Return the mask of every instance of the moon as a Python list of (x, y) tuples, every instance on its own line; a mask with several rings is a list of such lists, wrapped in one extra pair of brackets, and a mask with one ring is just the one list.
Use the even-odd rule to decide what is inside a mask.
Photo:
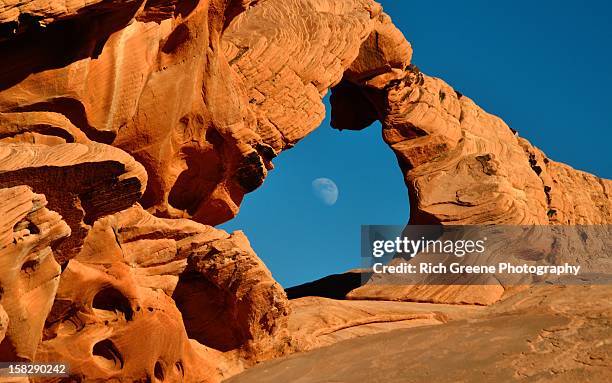
[(339, 195), (339, 190), (335, 182), (328, 178), (318, 178), (312, 181), (312, 189), (315, 196), (322, 201), (325, 205), (332, 206), (336, 203)]

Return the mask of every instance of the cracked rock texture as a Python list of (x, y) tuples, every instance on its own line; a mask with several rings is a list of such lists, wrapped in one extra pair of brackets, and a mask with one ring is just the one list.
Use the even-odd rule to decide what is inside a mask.
[[(610, 369), (610, 292), (602, 287), (510, 290), (503, 286), (444, 286), (436, 288), (378, 289), (370, 285), (353, 290), (346, 301), (305, 296), (290, 302), (241, 232), (229, 234), (210, 226), (225, 222), (237, 215), (244, 196), (258, 188), (273, 167), (273, 159), (318, 127), (325, 114), (323, 98), (332, 88), (332, 124), (339, 129), (360, 130), (380, 120), (384, 139), (394, 151), (405, 177), (411, 208), (411, 224), (608, 224), (612, 222), (611, 182), (555, 162), (499, 120), (441, 80), (421, 73), (411, 62), (412, 47), (376, 2), (369, 0), (0, 0), (0, 315), (0, 360), (69, 361), (73, 381), (217, 382), (261, 361), (296, 352), (315, 350), (284, 363), (300, 363), (287, 378), (281, 370), (275, 376), (287, 382), (304, 370), (305, 381), (329, 370), (307, 367), (324, 359), (340, 375), (343, 362), (355, 371), (358, 381), (370, 381), (361, 368), (378, 355), (403, 366), (408, 359), (424, 378), (445, 381), (443, 365), (456, 372), (465, 367), (462, 360), (452, 359), (461, 343), (471, 341), (483, 372), (504, 379), (558, 376), (603, 382)], [(236, 381), (266, 382), (257, 369)], [(429, 301), (435, 303), (374, 302), (363, 299)], [(443, 303), (494, 304), (488, 308)], [(499, 335), (498, 348), (489, 348), (489, 340)]]

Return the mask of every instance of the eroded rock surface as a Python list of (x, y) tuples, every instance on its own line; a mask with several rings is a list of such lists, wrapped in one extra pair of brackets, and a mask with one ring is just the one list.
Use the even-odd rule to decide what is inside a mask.
[(72, 235), (56, 249), (56, 258), (60, 263), (64, 263), (76, 254), (91, 224), (99, 217), (130, 207), (140, 198), (146, 184), (147, 176), (142, 166), (130, 156), (120, 150), (107, 145), (96, 143), (81, 144), (77, 143), (64, 143), (50, 145), (17, 143), (0, 144), (0, 189), (20, 185), (28, 185), (36, 192), (45, 195), (51, 209), (60, 212), (72, 231)]
[(467, 317), (476, 318), (483, 312), (483, 307), (478, 306), (410, 303), (406, 302), (333, 300), (325, 298), (313, 297), (305, 297), (291, 301), (292, 314), (289, 321), (289, 330), (294, 340), (293, 348), (298, 351), (305, 351), (334, 344), (341, 341), (368, 335), (387, 332), (398, 329), (437, 325)]
[[(47, 319), (44, 338), (37, 359), (48, 361), (68, 358), (74, 374), (94, 379), (108, 379), (119, 378), (128, 381), (164, 376), (164, 381), (215, 381), (219, 375), (216, 365), (209, 360), (222, 359), (217, 351), (232, 353), (228, 358), (254, 359), (268, 357), (265, 352), (284, 328), (288, 312), (285, 294), (248, 245), (248, 241), (239, 233), (230, 234), (187, 220), (167, 220), (156, 218), (137, 206), (119, 213), (102, 218), (95, 223), (86, 238), (80, 253), (69, 262), (63, 273), (52, 312)], [(204, 345), (194, 344), (190, 338)]]
[[(321, 124), (325, 113), (322, 98), (330, 87), (338, 83), (347, 68), (357, 57), (363, 41), (379, 29), (399, 34), (379, 5), (374, 2), (365, 0), (315, 1), (268, 1), (240, 15), (231, 25), (223, 36), (228, 58), (233, 68), (246, 87), (249, 103), (257, 118), (255, 130), (276, 152), (291, 146)], [(409, 42), (403, 40), (395, 49), (395, 57), (410, 57), (412, 52)]]
[(277, 356), (281, 353), (274, 349), (277, 342), (283, 342), (276, 337), (287, 337), (286, 330), (289, 307), (285, 293), (253, 251), (246, 237), (240, 231), (192, 250), (187, 269), (180, 277), (178, 285), (173, 296), (181, 312), (190, 336), (201, 343), (222, 351), (240, 350), (239, 354), (254, 361)]
[[(365, 381), (372, 377), (360, 367), (375, 363), (414, 361), (411, 369), (444, 381), (441, 363), (456, 377), (466, 365), (452, 357), (461, 341), (471, 341), (482, 367), (492, 378), (535, 377), (560, 373), (561, 379), (601, 380), (609, 366), (609, 308), (593, 306), (610, 296), (605, 288), (511, 292), (504, 286), (427, 286), (398, 291), (365, 286), (348, 294), (353, 298), (412, 300), (448, 303), (492, 304), (504, 296), (513, 299), (491, 307), (483, 319), (483, 308), (389, 302), (338, 301), (304, 297), (291, 303), (240, 232), (229, 234), (203, 224), (219, 224), (236, 216), (244, 196), (262, 185), (276, 155), (293, 146), (319, 125), (324, 115), (323, 96), (332, 87), (332, 124), (339, 129), (362, 129), (379, 119), (385, 140), (398, 157), (410, 195), (412, 224), (608, 224), (612, 222), (611, 182), (552, 161), (507, 126), (441, 80), (423, 74), (411, 64), (412, 47), (376, 2), (369, 0), (109, 0), (59, 1), (13, 0), (0, 3), (0, 187), (0, 360), (69, 361), (75, 380), (216, 382), (254, 363), (288, 353), (318, 348), (289, 373), (280, 371), (273, 377), (288, 381), (303, 371), (306, 381), (320, 373)], [(566, 366), (564, 371), (544, 359), (559, 341), (568, 347), (553, 361)], [(487, 347), (492, 333), (504, 340), (495, 348)], [(246, 381), (265, 381), (256, 368)], [(392, 329), (418, 326), (409, 333), (387, 333)], [(323, 360), (333, 369), (306, 369)], [(380, 332), (375, 338), (344, 340)], [(337, 368), (344, 362), (356, 375)], [(371, 341), (386, 353), (373, 353)], [(337, 348), (320, 348), (340, 341)], [(570, 310), (574, 298), (582, 303)], [(446, 321), (470, 317), (475, 321)], [(502, 350), (512, 357), (500, 360)]]
[[(358, 55), (362, 43), (374, 31), (399, 34), (379, 5), (369, 0), (316, 1), (312, 0), (246, 2), (242, 1), (167, 1), (139, 2), (127, 1), (66, 3), (45, 7), (34, 1), (18, 1), (7, 6), (3, 13), (6, 26), (15, 21), (34, 19), (45, 25), (44, 29), (23, 27), (0, 46), (1, 56), (12, 58), (0, 64), (0, 112), (22, 124), (11, 129), (20, 140), (33, 140), (41, 135), (41, 130), (58, 132), (54, 140), (70, 139), (75, 127), (93, 140), (122, 148), (143, 164), (149, 174), (147, 189), (141, 203), (157, 215), (165, 217), (192, 217), (199, 222), (217, 224), (236, 216), (244, 195), (260, 186), (272, 165), (271, 161), (282, 149), (290, 147), (319, 125), (325, 115), (322, 99), (329, 88), (339, 82), (343, 73)], [(404, 39), (396, 48), (398, 57), (410, 56), (410, 46)]]
[(274, 348), (286, 341), (286, 326), (289, 309), (285, 293), (252, 250), (242, 233), (231, 234), (185, 219), (165, 220), (154, 217), (138, 206), (98, 219), (91, 227), (78, 254), (69, 260), (60, 277), (60, 268), (52, 254), (58, 240), (68, 236), (71, 230), (58, 214), (47, 210), (45, 196), (32, 193), (30, 187), (21, 186), (1, 190), (3, 227), (0, 257), (0, 304), (1, 360), (33, 360), (39, 362), (65, 361), (70, 364), (72, 377), (89, 381), (138, 381), (155, 379), (172, 382), (216, 382), (224, 375), (238, 372), (251, 363), (283, 354)]
[[(121, 213), (103, 218), (95, 223), (86, 238), (81, 252), (69, 262), (63, 273), (52, 311), (47, 320), (43, 341), (39, 349), (37, 359), (43, 361), (64, 360), (70, 364), (72, 374), (94, 380), (108, 380), (135, 381), (154, 378), (166, 381), (211, 381), (215, 369), (192, 350), (179, 312), (169, 295), (175, 287), (180, 272), (185, 262), (177, 254), (176, 244), (171, 237), (156, 242), (154, 233), (146, 231), (147, 226), (137, 207)], [(130, 239), (129, 226), (131, 222), (144, 224), (138, 230), (150, 235), (150, 247), (138, 249), (138, 238)]]
[[(332, 96), (332, 124), (338, 129), (360, 129), (369, 125), (374, 118), (383, 123), (383, 137), (398, 157), (410, 195), (412, 224), (603, 224), (612, 222), (612, 202), (609, 198), (612, 182), (571, 168), (553, 161), (507, 126), (501, 119), (484, 111), (469, 98), (456, 91), (443, 81), (423, 74), (414, 66), (398, 67), (389, 62), (388, 69), (383, 74), (366, 75), (361, 63), (357, 71), (350, 69)], [(357, 118), (349, 107), (357, 103), (366, 104), (371, 114)], [(367, 57), (357, 61), (365, 61), (370, 53), (361, 51)]]
[(50, 310), (59, 283), (60, 267), (53, 257), (52, 245), (61, 239), (70, 235), (70, 229), (57, 213), (46, 209), (47, 201), (43, 195), (33, 193), (31, 189), (25, 186), (20, 186), (0, 190), (0, 361), (33, 361), (42, 333), (45, 319)]
[[(474, 225), (487, 224), (520, 225), (599, 225), (612, 223), (612, 182), (553, 161), (510, 128), (499, 118), (484, 111), (470, 99), (439, 79), (425, 75), (409, 62), (410, 56), (398, 61), (391, 53), (405, 38), (400, 34), (388, 34), (386, 40), (376, 37), (377, 49), (362, 49), (358, 58), (346, 72), (342, 82), (332, 90), (332, 125), (338, 129), (363, 129), (377, 119), (382, 123), (384, 140), (396, 154), (408, 189), (411, 211), (410, 224)], [(368, 284), (349, 293), (351, 299), (377, 299), (406, 300), (447, 303), (490, 304), (501, 298), (507, 288), (503, 283), (486, 286), (471, 285), (455, 286), (429, 281), (426, 285), (404, 286), (384, 286)], [(360, 113), (354, 113), (355, 105), (359, 106)]]

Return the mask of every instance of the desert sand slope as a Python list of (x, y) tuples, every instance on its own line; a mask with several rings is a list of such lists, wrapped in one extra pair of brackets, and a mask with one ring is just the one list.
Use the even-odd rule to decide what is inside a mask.
[(577, 382), (609, 381), (612, 377), (612, 305), (609, 300), (611, 289), (607, 287), (575, 287), (562, 288), (551, 287), (526, 290), (501, 303), (488, 308), (488, 315), (481, 318), (460, 320), (441, 325), (398, 330), (349, 340), (327, 347), (262, 364), (225, 382), (230, 383), (256, 382), (261, 383), (285, 382), (302, 383), (332, 382), (337, 383), (370, 382), (506, 382), (510, 381)]

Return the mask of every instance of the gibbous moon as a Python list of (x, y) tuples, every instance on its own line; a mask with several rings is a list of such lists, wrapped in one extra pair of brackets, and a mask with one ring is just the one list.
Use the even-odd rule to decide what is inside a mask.
[(321, 200), (325, 205), (331, 206), (335, 204), (338, 198), (339, 192), (337, 185), (331, 179), (325, 178), (318, 178), (312, 181), (312, 189), (315, 196)]

